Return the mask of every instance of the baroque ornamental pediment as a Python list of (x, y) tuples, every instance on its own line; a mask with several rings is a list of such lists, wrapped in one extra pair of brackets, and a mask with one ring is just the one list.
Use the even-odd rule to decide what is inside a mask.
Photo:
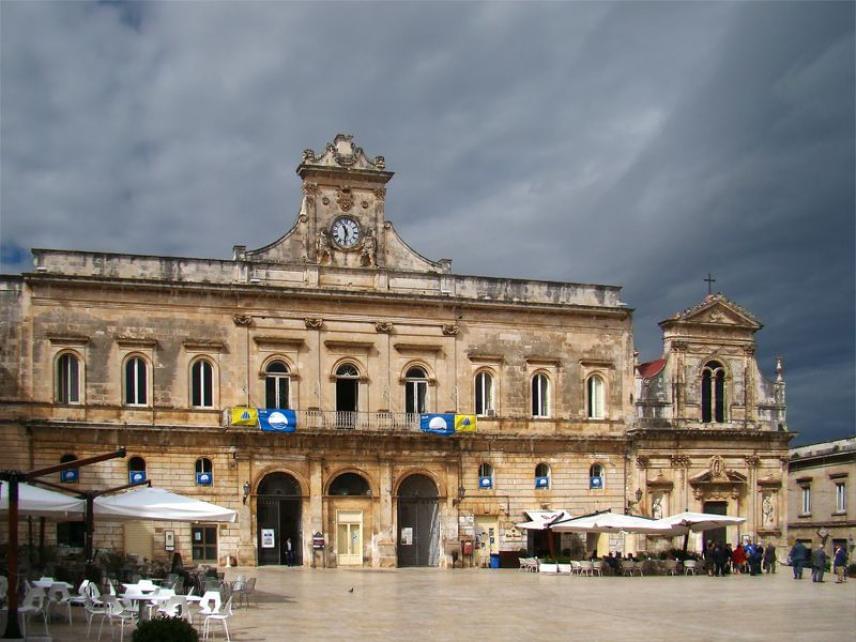
[(755, 331), (762, 327), (761, 322), (746, 310), (723, 295), (719, 293), (707, 295), (701, 303), (676, 314), (661, 323), (661, 326), (674, 323), (731, 326), (737, 328), (745, 328)]
[(353, 135), (340, 133), (328, 144), (323, 152), (317, 153), (311, 149), (304, 150), (302, 163), (299, 168), (310, 167), (337, 168), (353, 170), (385, 171), (385, 160), (383, 156), (377, 156), (370, 158), (365, 154), (362, 148), (353, 144)]

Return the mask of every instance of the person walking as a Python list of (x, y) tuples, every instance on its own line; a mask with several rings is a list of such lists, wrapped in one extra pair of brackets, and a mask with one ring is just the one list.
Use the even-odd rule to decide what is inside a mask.
[(776, 570), (775, 569), (776, 564), (775, 545), (769, 542), (764, 551), (763, 564), (764, 570), (765, 572), (775, 574)]
[(730, 557), (725, 547), (721, 543), (717, 543), (713, 553), (713, 559), (715, 566), (715, 570), (714, 575), (724, 577), (727, 573), (727, 562)]
[(822, 583), (827, 559), (822, 543), (812, 552), (812, 581)]
[(793, 570), (794, 580), (802, 579), (802, 571), (807, 559), (808, 552), (805, 546), (801, 541), (797, 540), (790, 552), (790, 558)]
[(836, 546), (833, 561), (833, 567), (836, 577), (836, 583), (841, 583), (846, 582), (847, 553), (844, 545), (838, 544)]

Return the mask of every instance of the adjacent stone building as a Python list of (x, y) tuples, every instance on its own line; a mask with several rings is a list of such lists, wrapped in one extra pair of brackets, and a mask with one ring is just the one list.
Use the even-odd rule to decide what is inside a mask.
[(789, 493), (789, 509), (788, 532), (790, 541), (802, 541), (812, 549), (822, 542), (827, 544), (827, 553), (831, 554), (837, 544), (845, 545), (852, 562), (856, 540), (856, 521), (853, 508), (856, 504), (856, 437), (847, 438), (791, 448), (788, 479)]
[[(231, 525), (98, 523), (96, 544), (162, 558), (165, 530), (173, 531), (185, 560), (212, 561), (234, 555), (241, 564), (283, 564), (291, 546), (297, 563), (334, 566), (449, 565), (474, 545), (473, 562), (484, 562), (490, 553), (527, 547), (527, 534), (516, 529), (526, 510), (565, 509), (576, 515), (604, 509), (659, 515), (702, 509), (747, 517), (747, 524), (716, 536), (781, 538), (787, 518), (784, 481), (788, 439), (781, 362), (774, 383), (765, 380), (756, 361), (754, 336), (762, 324), (719, 293), (662, 323), (665, 353), (657, 362), (636, 363), (630, 311), (613, 286), (454, 275), (450, 260), (429, 261), (402, 241), (385, 212), (386, 187), (392, 176), (382, 157), (370, 157), (341, 134), (320, 154), (307, 149), (297, 171), (304, 187), (296, 222), (280, 239), (253, 251), (237, 245), (230, 261), (35, 249), (33, 272), (0, 279), (0, 394), (2, 398), (0, 466), (27, 469), (127, 446), (129, 457), (82, 469), (70, 489), (109, 487), (136, 478), (239, 510), (239, 522)], [(234, 425), (231, 408), (293, 409), (294, 433)], [(477, 431), (440, 436), (420, 431), (420, 418), (428, 412), (475, 416)], [(664, 546), (663, 542), (618, 539), (591, 539), (590, 548)], [(61, 544), (76, 545), (77, 526), (66, 524), (48, 530)]]

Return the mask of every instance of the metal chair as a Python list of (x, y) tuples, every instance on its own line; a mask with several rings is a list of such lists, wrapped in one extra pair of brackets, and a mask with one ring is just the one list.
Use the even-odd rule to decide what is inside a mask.
[(248, 608), (250, 605), (250, 598), (254, 595), (255, 591), (256, 583), (256, 577), (252, 577), (247, 580), (244, 589), (244, 593), (246, 600), (246, 604)]
[[(120, 627), (120, 642), (122, 642), (124, 637), (124, 627), (126, 623), (132, 624), (136, 622), (137, 616), (137, 612), (129, 608), (114, 596), (106, 596), (104, 600), (106, 608), (106, 617), (111, 627), (111, 639), (112, 637), (112, 628), (117, 621)], [(102, 618), (98, 638), (100, 640), (105, 618)]]
[(22, 632), (26, 640), (27, 636), (27, 624), (30, 617), (35, 614), (41, 614), (44, 622), (46, 636), (50, 637), (48, 626), (48, 618), (46, 601), (46, 597), (44, 589), (34, 587), (29, 590), (25, 596), (23, 602), (18, 608), (18, 613), (22, 618)]
[(206, 591), (200, 600), (198, 614), (203, 621), (206, 616), (215, 614), (219, 612), (222, 604), (221, 596), (219, 591)]
[(107, 607), (100, 599), (100, 592), (97, 598), (93, 596), (93, 589), (96, 593), (98, 590), (93, 583), (87, 596), (87, 602), (84, 606), (87, 619), (87, 639), (89, 639), (91, 634), (92, 621), (97, 616), (101, 616), (103, 625), (103, 619), (107, 617), (108, 612)]
[(66, 607), (69, 624), (72, 624), (72, 616), (71, 603), (72, 597), (64, 584), (53, 584), (47, 593), (48, 600), (46, 604), (46, 610), (49, 612), (52, 607)]

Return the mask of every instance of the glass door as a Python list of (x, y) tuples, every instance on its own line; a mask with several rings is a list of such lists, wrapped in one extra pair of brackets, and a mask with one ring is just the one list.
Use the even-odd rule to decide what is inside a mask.
[(356, 565), (361, 566), (363, 562), (362, 555), (363, 544), (362, 539), (362, 511), (337, 511), (337, 533), (336, 548), (338, 565), (343, 566)]

